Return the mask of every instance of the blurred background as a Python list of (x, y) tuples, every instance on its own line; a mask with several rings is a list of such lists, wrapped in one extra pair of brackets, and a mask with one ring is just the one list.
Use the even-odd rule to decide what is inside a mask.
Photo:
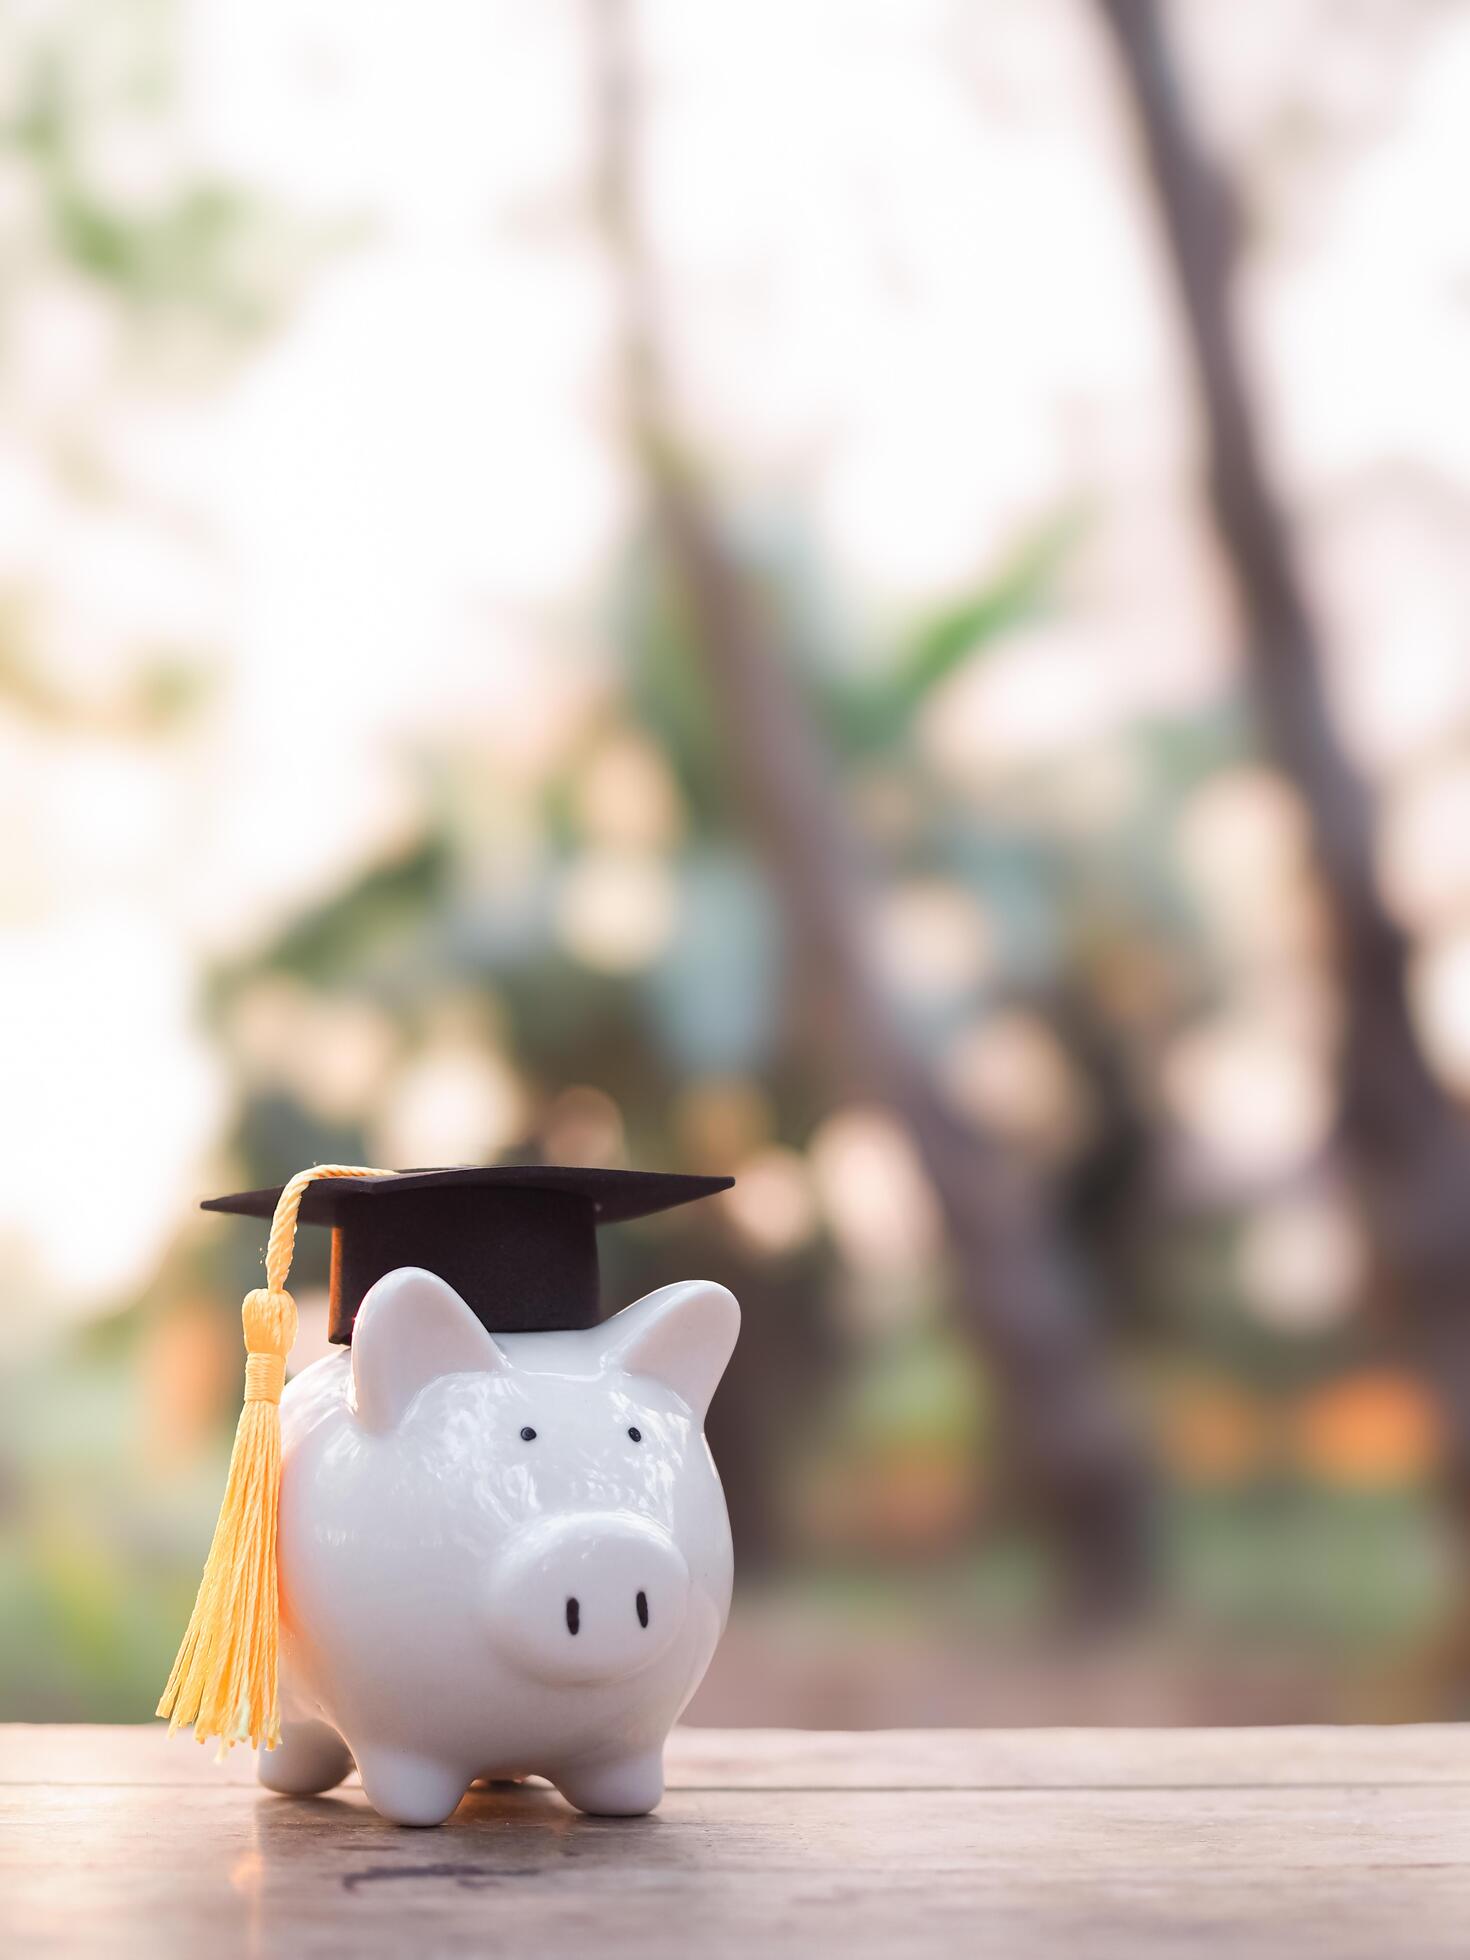
[[(147, 1718), (191, 1604), (239, 1408), (241, 1291), (258, 1280), (262, 1235), (195, 1202), (324, 1160), (410, 1165), (521, 1158), (735, 1173), (729, 1196), (607, 1237), (607, 1305), (692, 1274), (737, 1290), (747, 1330), (710, 1424), (741, 1553), (735, 1618), (692, 1718), (753, 1723), (1214, 1722), (1448, 1715), (1470, 1706), (1470, 241), (1470, 6), (1463, 0), (761, 0), (419, 0), (15, 0), (0, 18), (0, 1399), (0, 1715), (33, 1719)], [(325, 1342), (325, 1245), (302, 1242), (303, 1363)]]

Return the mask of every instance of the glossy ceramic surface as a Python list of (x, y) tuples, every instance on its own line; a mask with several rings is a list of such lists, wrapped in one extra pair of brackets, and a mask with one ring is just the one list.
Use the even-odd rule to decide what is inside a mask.
[(649, 1810), (662, 1794), (662, 1744), (706, 1669), (728, 1614), (733, 1559), (725, 1503), (702, 1423), (738, 1333), (738, 1305), (724, 1288), (695, 1281), (659, 1290), (595, 1329), (491, 1337), (445, 1281), (406, 1267), (380, 1279), (361, 1305), (352, 1348), (307, 1368), (285, 1390), (279, 1561), (282, 1591), (282, 1747), (260, 1756), (260, 1780), (277, 1791), (304, 1793), (332, 1787), (356, 1760), (369, 1798), (385, 1816), (410, 1825), (442, 1822), (474, 1778), (545, 1774), (582, 1810), (627, 1814)]

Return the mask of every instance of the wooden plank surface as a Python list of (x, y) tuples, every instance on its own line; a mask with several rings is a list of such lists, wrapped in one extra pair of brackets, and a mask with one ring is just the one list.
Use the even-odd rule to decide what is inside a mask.
[(684, 1730), (670, 1742), (670, 1791), (652, 1819), (581, 1819), (544, 1787), (473, 1793), (440, 1831), (400, 1831), (376, 1818), (353, 1782), (325, 1798), (293, 1801), (258, 1792), (241, 1751), (228, 1762), (160, 1729), (0, 1729), (0, 1948), (8, 1953), (206, 1955), (385, 1953), (640, 1956), (763, 1954), (1114, 1956), (1242, 1953), (1372, 1960), (1470, 1952), (1470, 1731), (1448, 1728), (1187, 1731), (936, 1731), (866, 1734)]

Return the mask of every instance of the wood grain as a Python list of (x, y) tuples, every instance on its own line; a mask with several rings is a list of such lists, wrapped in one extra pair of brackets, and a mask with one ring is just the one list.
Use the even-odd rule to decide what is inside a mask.
[(684, 1730), (670, 1744), (670, 1791), (656, 1817), (631, 1822), (580, 1818), (543, 1786), (472, 1794), (439, 1832), (400, 1831), (376, 1818), (353, 1783), (324, 1799), (282, 1800), (256, 1791), (248, 1757), (216, 1766), (211, 1752), (153, 1729), (0, 1729), (0, 1948), (21, 1953), (193, 1955), (498, 1952), (555, 1956), (892, 1955), (1098, 1956), (1257, 1953), (1343, 1957), (1464, 1955), (1470, 1923), (1470, 1733), (1450, 1728), (1193, 1731), (941, 1731), (865, 1734)]

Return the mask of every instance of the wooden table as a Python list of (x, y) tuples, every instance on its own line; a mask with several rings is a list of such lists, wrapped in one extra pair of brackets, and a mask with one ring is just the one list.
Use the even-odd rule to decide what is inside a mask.
[(651, 1819), (582, 1819), (544, 1786), (473, 1793), (443, 1829), (407, 1832), (378, 1820), (352, 1783), (325, 1799), (283, 1799), (258, 1792), (241, 1751), (229, 1763), (160, 1729), (0, 1728), (0, 1952), (187, 1956), (507, 1953), (530, 1960), (805, 1955), (1133, 1956), (1240, 1953), (1356, 1959), (1470, 1954), (1470, 1729), (821, 1733), (681, 1730), (670, 1744), (670, 1793)]

